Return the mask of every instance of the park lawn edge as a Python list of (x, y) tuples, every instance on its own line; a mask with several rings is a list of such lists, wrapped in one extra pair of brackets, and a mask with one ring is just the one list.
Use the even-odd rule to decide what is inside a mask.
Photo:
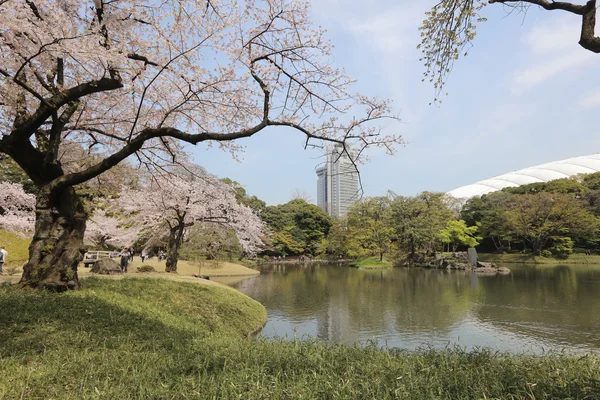
[(350, 267), (362, 269), (386, 269), (393, 268), (393, 263), (384, 259), (384, 261), (379, 261), (379, 256), (373, 256), (365, 258), (353, 261), (348, 264)]

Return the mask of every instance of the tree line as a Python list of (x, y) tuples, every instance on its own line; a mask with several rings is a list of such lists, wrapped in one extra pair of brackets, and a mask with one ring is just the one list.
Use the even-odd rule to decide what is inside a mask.
[(298, 200), (283, 205), (267, 207), (262, 219), (275, 232), (272, 238), (276, 250), (285, 254), (306, 254), (358, 258), (377, 255), (381, 261), (384, 257), (399, 263), (417, 263), (432, 252), (464, 250), (468, 247), (475, 247), (484, 252), (523, 252), (545, 256), (566, 257), (576, 248), (595, 249), (600, 246), (600, 172), (510, 188), (465, 200), (457, 200), (443, 193), (424, 192), (416, 196), (393, 196), (364, 198), (353, 205), (345, 217), (329, 218), (317, 207)]

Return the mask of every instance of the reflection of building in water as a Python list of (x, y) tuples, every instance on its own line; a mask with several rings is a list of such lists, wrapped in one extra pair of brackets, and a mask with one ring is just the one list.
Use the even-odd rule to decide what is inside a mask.
[(327, 305), (322, 312), (317, 317), (317, 338), (324, 341), (341, 342), (349, 343), (360, 342), (359, 330), (351, 328), (352, 322), (347, 299), (345, 294), (338, 293), (334, 296), (328, 296)]
[[(359, 197), (359, 183), (358, 174), (352, 161), (348, 154), (342, 153), (343, 149), (342, 145), (338, 144), (328, 147), (325, 165), (317, 169), (316, 173), (318, 177), (317, 186), (317, 205), (323, 209), (329, 216), (338, 216), (346, 214), (349, 208)], [(350, 148), (348, 152), (352, 158), (356, 158), (356, 152)]]

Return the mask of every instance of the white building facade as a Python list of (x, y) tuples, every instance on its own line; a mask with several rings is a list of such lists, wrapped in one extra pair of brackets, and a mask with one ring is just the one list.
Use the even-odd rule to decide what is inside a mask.
[[(340, 144), (328, 146), (325, 165), (317, 169), (316, 173), (318, 177), (317, 184), (317, 205), (323, 209), (329, 216), (338, 216), (345, 215), (351, 205), (359, 199), (359, 183), (358, 174), (354, 165), (348, 155), (342, 153), (343, 148)], [(354, 158), (354, 153), (351, 149), (349, 152)]]

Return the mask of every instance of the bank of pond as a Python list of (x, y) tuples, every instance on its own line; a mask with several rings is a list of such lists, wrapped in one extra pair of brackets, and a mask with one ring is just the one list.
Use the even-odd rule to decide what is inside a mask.
[(116, 281), (91, 278), (82, 280), (82, 290), (59, 294), (21, 290), (9, 285), (0, 286), (0, 398), (174, 398), (322, 399), (327, 398), (436, 398), (447, 399), (470, 398), (596, 398), (600, 393), (600, 360), (594, 355), (572, 356), (561, 354), (535, 355), (514, 355), (481, 349), (467, 352), (459, 348), (440, 350), (423, 349), (418, 351), (388, 350), (375, 345), (359, 346), (296, 340), (289, 341), (246, 338), (266, 319), (265, 307), (231, 288), (151, 279), (125, 279)]

